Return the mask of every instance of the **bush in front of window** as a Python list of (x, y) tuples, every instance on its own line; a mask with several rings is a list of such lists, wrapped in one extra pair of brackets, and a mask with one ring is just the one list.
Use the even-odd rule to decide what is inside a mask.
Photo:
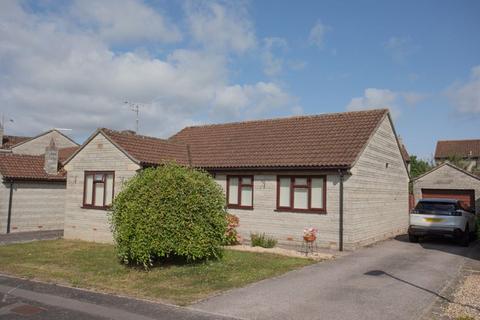
[(268, 248), (272, 248), (276, 246), (277, 242), (277, 240), (272, 237), (266, 236), (265, 233), (260, 234), (258, 233), (251, 233), (250, 236), (251, 242), (251, 246), (253, 247), (260, 246), (258, 247)]
[(236, 245), (240, 243), (241, 243), (241, 238), (236, 229), (239, 225), (239, 218), (235, 215), (231, 214), (227, 214), (227, 221), (228, 223), (226, 232), (224, 245), (228, 246), (232, 245)]
[(110, 216), (111, 226), (119, 259), (126, 264), (141, 265), (147, 269), (167, 259), (180, 259), (188, 262), (205, 259), (216, 259), (221, 257), (221, 246), (224, 242), (227, 225), (225, 206), (225, 199), (222, 189), (211, 177), (208, 173), (171, 163), (154, 168), (147, 168), (128, 181), (123, 189), (115, 198)]

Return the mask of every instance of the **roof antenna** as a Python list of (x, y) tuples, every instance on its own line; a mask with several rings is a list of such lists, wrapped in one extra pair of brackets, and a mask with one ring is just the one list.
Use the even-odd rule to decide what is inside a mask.
[(130, 106), (132, 111), (136, 113), (136, 128), (135, 133), (138, 134), (139, 130), (139, 111), (140, 106), (139, 104), (127, 101), (124, 101), (124, 103)]

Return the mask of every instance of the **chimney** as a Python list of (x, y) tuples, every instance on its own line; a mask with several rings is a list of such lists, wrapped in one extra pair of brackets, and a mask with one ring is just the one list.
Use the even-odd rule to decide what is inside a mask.
[(58, 149), (56, 146), (53, 137), (50, 141), (50, 145), (46, 147), (45, 152), (45, 160), (44, 169), (47, 174), (57, 174), (58, 172), (58, 162), (59, 158)]

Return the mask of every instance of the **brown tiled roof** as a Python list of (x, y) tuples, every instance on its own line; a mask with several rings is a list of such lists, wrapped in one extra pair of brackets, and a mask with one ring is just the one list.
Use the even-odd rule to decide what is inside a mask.
[(66, 181), (65, 171), (61, 171), (55, 175), (49, 175), (44, 170), (44, 156), (21, 155), (9, 153), (7, 154), (0, 154), (0, 174), (4, 177), (2, 178), (17, 180), (29, 180), (52, 181)]
[(389, 112), (385, 109), (318, 115), (232, 123), (224, 124), (188, 127), (171, 137), (170, 142), (189, 144), (192, 163), (195, 167), (212, 168), (255, 168), (294, 167), (345, 168), (351, 167), (381, 121)]
[(407, 150), (406, 149), (405, 145), (402, 142), (400, 145), (400, 150), (403, 158), (405, 162), (411, 161), (410, 160), (410, 158)]
[(9, 149), (13, 146), (20, 143), (31, 139), (31, 137), (19, 136), (4, 135), (1, 147), (3, 149)]
[(480, 157), (480, 139), (470, 140), (452, 140), (438, 141), (436, 147), (435, 154), (435, 158), (447, 158), (452, 156), (469, 157)]
[(139, 135), (130, 132), (122, 131), (116, 131), (103, 128), (105, 129), (99, 129), (108, 137), (130, 155), (141, 163), (146, 164), (158, 164), (167, 161), (175, 161), (180, 164), (187, 165), (189, 164), (187, 146), (184, 144), (171, 142), (163, 139)]
[(81, 147), (78, 146), (73, 146), (75, 147), (71, 147), (63, 148), (59, 149), (59, 162), (63, 163), (66, 160), (75, 152)]

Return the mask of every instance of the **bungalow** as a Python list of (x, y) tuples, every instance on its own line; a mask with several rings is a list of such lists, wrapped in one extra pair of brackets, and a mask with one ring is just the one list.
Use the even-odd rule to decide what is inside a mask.
[(339, 113), (188, 127), (166, 140), (134, 134), (129, 131), (97, 130), (65, 163), (67, 179), (65, 225), (64, 238), (106, 242), (112, 241), (106, 210), (125, 182), (143, 168), (172, 160), (209, 171), (225, 191), (228, 211), (240, 217), (240, 232), (246, 239), (251, 232), (264, 232), (274, 237), (283, 245), (301, 242), (303, 227), (313, 226), (319, 229), (319, 246), (351, 249), (403, 233), (408, 228), (408, 189), (409, 175), (388, 109)]
[(66, 175), (62, 168), (62, 161), (66, 160), (78, 147), (76, 143), (66, 136), (56, 130), (51, 130), (34, 137), (4, 136), (0, 127), (0, 141), (2, 141), (0, 156), (0, 234), (5, 233), (31, 231), (62, 230), (64, 224)]

